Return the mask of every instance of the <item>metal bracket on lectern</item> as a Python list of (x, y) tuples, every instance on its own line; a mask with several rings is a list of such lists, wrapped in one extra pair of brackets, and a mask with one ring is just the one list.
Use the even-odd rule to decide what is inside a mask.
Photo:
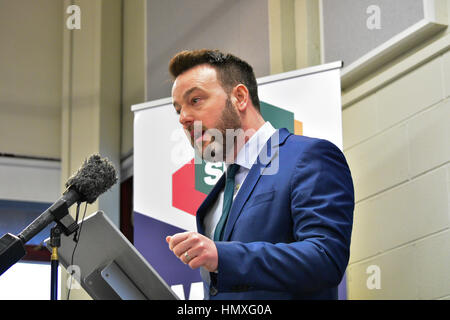
[(112, 261), (105, 266), (94, 271), (85, 277), (85, 282), (89, 287), (94, 288), (93, 292), (98, 292), (101, 290), (103, 298), (108, 297), (107, 299), (114, 300), (147, 300), (145, 296), (122, 270), (115, 261)]

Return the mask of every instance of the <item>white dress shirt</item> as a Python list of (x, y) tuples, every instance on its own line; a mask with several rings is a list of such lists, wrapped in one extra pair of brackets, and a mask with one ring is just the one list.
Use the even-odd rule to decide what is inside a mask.
[[(252, 166), (256, 161), (258, 156), (262, 149), (269, 139), (276, 131), (268, 121), (256, 131), (242, 148), (239, 152), (234, 162), (240, 166), (235, 177), (235, 188), (233, 198), (236, 197), (241, 185), (243, 184)], [(209, 238), (213, 240), (215, 228), (222, 214), (223, 201), (224, 193), (224, 189), (222, 189), (216, 201), (204, 218), (204, 225), (205, 235)], [(230, 164), (226, 164), (226, 168), (227, 170)]]

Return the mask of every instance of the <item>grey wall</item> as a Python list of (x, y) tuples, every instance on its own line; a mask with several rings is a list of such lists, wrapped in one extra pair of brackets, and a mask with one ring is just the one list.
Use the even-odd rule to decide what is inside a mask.
[[(414, 24), (424, 18), (423, 0), (341, 0), (337, 1), (333, 0), (323, 0), (323, 14), (324, 56), (325, 62), (330, 62), (338, 60), (344, 60), (344, 66), (347, 66), (362, 56), (391, 38)], [(369, 29), (367, 26), (367, 19), (373, 14), (365, 12), (370, 5), (377, 5), (380, 9), (380, 29)]]
[(268, 1), (251, 0), (147, 0), (147, 100), (152, 100), (170, 96), (172, 83), (167, 69), (171, 57), (181, 50), (207, 48), (218, 49), (235, 54), (247, 61), (253, 66), (257, 77), (268, 75), (270, 71), (268, 14)]
[(51, 158), (60, 158), (61, 130), (62, 46), (62, 34), (64, 26), (62, 1), (46, 0), (35, 1), (19, 0), (14, 1), (6, 0), (0, 0), (0, 152), (13, 154)]

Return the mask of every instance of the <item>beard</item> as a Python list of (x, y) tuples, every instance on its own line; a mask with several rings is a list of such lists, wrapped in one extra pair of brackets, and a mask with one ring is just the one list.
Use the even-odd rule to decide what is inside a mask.
[[(229, 96), (225, 102), (225, 106), (216, 124), (215, 128), (204, 128), (201, 123), (194, 123), (194, 141), (191, 140), (191, 144), (193, 145), (196, 155), (207, 162), (232, 162), (234, 158), (236, 148), (238, 147), (240, 132), (241, 134), (241, 121), (238, 113), (232, 103)], [(194, 142), (203, 135), (203, 138), (198, 143)], [(206, 144), (205, 148), (202, 147)]]

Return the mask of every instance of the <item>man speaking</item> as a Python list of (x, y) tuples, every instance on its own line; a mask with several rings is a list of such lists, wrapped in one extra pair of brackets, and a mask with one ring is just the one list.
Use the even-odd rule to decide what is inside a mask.
[(246, 62), (233, 55), (214, 50), (181, 51), (171, 59), (169, 69), (174, 79), (172, 90), (173, 103), (181, 124), (197, 154), (207, 161), (225, 161), (227, 170), (198, 209), (196, 216), (198, 232), (179, 233), (166, 238), (170, 249), (184, 263), (194, 269), (200, 267), (205, 289), (205, 299), (337, 299), (337, 289), (348, 263), (354, 204), (354, 193), (351, 174), (343, 154), (334, 144), (325, 140), (293, 135), (287, 129), (276, 130), (261, 117), (256, 80), (252, 67)]

